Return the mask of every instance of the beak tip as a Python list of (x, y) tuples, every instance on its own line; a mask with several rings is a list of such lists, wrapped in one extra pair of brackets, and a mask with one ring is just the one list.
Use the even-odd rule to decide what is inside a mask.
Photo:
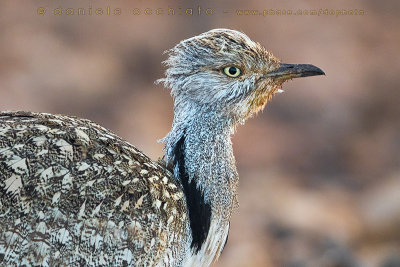
[(311, 76), (315, 76), (322, 75), (326, 76), (325, 72), (321, 69), (313, 65), (309, 64), (305, 64), (302, 71), (299, 72), (303, 74), (302, 77), (304, 74), (304, 77)]
[(316, 66), (317, 70), (316, 70), (318, 74), (316, 75), (322, 75), (326, 76), (325, 72), (321, 69), (317, 67)]

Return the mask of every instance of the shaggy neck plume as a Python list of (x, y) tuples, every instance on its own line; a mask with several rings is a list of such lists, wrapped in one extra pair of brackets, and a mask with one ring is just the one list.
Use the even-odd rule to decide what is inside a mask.
[[(173, 163), (175, 177), (180, 181), (186, 197), (190, 226), (191, 238), (190, 248), (193, 254), (190, 264), (197, 264), (196, 255), (199, 261), (202, 257), (202, 264), (209, 262), (218, 257), (224, 246), (227, 237), (232, 210), (237, 204), (236, 191), (238, 183), (238, 179), (230, 136), (233, 130), (233, 125), (226, 118), (213, 111), (200, 112), (185, 121), (179, 121), (179, 117), (175, 117), (172, 131), (163, 140), (166, 144), (166, 154), (167, 162)], [(203, 260), (209, 258), (207, 262)]]

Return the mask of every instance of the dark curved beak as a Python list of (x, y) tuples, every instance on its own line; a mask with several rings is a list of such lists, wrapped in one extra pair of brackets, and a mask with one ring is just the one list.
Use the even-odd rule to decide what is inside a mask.
[(265, 78), (266, 77), (272, 78), (278, 80), (284, 80), (301, 77), (304, 77), (320, 75), (325, 75), (324, 71), (323, 71), (319, 68), (313, 65), (309, 64), (294, 64), (280, 63), (280, 67), (277, 69), (266, 74)]

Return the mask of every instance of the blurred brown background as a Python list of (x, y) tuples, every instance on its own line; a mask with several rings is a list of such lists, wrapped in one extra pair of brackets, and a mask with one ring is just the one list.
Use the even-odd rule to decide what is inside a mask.
[[(155, 160), (162, 155), (162, 145), (155, 142), (169, 131), (173, 114), (169, 91), (152, 83), (163, 75), (163, 52), (179, 41), (213, 28), (222, 27), (241, 30), (266, 47), (286, 63), (311, 63), (322, 68), (327, 76), (293, 80), (284, 86), (285, 93), (275, 97), (263, 113), (238, 129), (233, 141), (240, 178), (240, 207), (233, 216), (228, 244), (217, 266), (400, 266), (400, 104), (399, 47), (400, 7), (398, 1), (341, 1), (322, 3), (318, 1), (228, 1), (216, 3), (210, 0), (198, 2), (178, 1), (49, 1), (21, 1), (1, 0), (0, 5), (0, 110), (26, 110), (74, 115), (94, 120), (131, 142)], [(297, 9), (362, 9), (366, 14), (362, 16), (237, 16), (236, 9), (262, 9)], [(90, 8), (121, 8), (122, 15), (65, 15), (66, 8), (85, 8), (87, 13)], [(213, 9), (213, 15), (166, 15), (168, 9), (196, 9)], [(145, 8), (165, 10), (163, 15), (143, 15)], [(59, 6), (64, 14), (57, 17), (51, 13)], [(38, 7), (46, 7), (45, 15), (37, 15)], [(140, 8), (142, 15), (132, 15), (133, 8)]]

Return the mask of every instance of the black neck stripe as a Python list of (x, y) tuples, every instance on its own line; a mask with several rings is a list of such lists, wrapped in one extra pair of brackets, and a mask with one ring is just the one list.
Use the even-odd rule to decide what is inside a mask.
[(174, 152), (174, 166), (178, 165), (179, 175), (179, 179), (181, 182), (185, 196), (186, 196), (187, 206), (192, 234), (191, 248), (194, 248), (197, 253), (205, 241), (207, 237), (209, 231), (211, 218), (211, 206), (209, 203), (205, 203), (204, 194), (198, 189), (196, 185), (195, 178), (189, 183), (189, 176), (185, 168), (185, 155), (184, 150), (185, 136), (183, 135), (177, 143)]

